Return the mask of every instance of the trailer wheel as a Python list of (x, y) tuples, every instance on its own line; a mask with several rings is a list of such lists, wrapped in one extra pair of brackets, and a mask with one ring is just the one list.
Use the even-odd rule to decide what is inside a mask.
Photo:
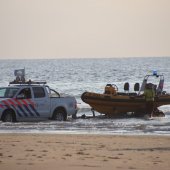
[(72, 115), (72, 119), (76, 119), (77, 118), (77, 114), (76, 113)]
[(64, 109), (59, 109), (55, 110), (55, 111), (53, 115), (53, 120), (60, 121), (66, 121), (67, 119), (67, 115)]
[(2, 120), (4, 122), (15, 122), (16, 120), (16, 118), (14, 112), (11, 110), (7, 110), (3, 113)]

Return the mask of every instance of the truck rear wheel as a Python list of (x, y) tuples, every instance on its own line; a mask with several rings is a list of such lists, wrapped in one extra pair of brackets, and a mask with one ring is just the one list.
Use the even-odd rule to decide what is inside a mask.
[(53, 120), (60, 121), (66, 121), (67, 120), (67, 116), (66, 112), (62, 109), (58, 109), (54, 112), (53, 116)]

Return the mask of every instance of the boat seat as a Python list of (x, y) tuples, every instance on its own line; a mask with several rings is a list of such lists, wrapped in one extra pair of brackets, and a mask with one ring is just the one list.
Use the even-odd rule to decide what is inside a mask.
[(137, 93), (134, 92), (130, 93), (119, 92), (116, 94), (120, 95), (129, 96), (137, 96)]
[(128, 91), (129, 93), (129, 83), (127, 81), (124, 85), (124, 91)]
[(137, 96), (137, 93), (133, 92), (128, 94), (130, 95), (128, 96)]
[(137, 90), (138, 92), (140, 88), (140, 84), (139, 83), (135, 83), (134, 88), (135, 93)]
[(121, 95), (128, 95), (128, 93), (123, 92), (119, 92), (116, 94)]

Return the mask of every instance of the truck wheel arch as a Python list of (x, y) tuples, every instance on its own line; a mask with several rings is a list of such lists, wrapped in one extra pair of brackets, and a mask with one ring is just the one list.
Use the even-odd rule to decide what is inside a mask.
[(16, 122), (16, 115), (14, 110), (10, 108), (11, 109), (7, 109), (3, 111), (1, 118), (2, 121), (6, 122), (6, 117), (7, 115), (11, 115), (11, 122)]
[(63, 114), (63, 120), (66, 121), (67, 119), (67, 112), (65, 108), (63, 107), (59, 107), (55, 108), (55, 110), (53, 111), (52, 118), (54, 120), (56, 120), (56, 115), (59, 113)]

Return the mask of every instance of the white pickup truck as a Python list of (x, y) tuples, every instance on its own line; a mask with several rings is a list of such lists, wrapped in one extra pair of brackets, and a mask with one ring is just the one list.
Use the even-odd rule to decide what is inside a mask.
[(75, 97), (69, 96), (63, 96), (59, 94), (59, 93), (47, 86), (45, 82), (32, 82), (30, 81), (26, 83), (17, 83), (13, 82), (7, 87), (1, 87), (0, 90), (0, 120), (4, 121), (4, 122), (27, 121), (36, 121), (40, 120), (49, 119), (61, 121), (66, 121), (68, 116), (76, 117), (77, 109), (77, 103)]

